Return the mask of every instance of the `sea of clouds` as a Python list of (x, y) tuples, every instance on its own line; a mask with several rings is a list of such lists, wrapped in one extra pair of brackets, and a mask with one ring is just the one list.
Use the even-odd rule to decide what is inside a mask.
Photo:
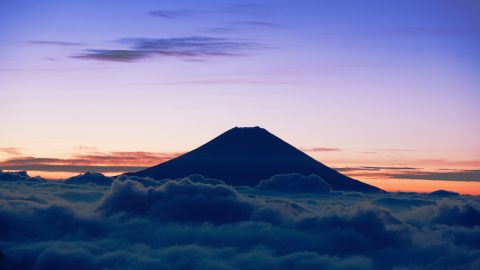
[(195, 175), (182, 179), (158, 181), (148, 178), (123, 176), (112, 179), (96, 174), (88, 174), (64, 181), (45, 181), (40, 178), (32, 178), (25, 174), (0, 172), (0, 269), (245, 269), (480, 269), (480, 196), (461, 196), (447, 191), (428, 194), (400, 193), (368, 194), (332, 191), (322, 179), (316, 176), (289, 175), (272, 177), (254, 188), (228, 186), (222, 181)]

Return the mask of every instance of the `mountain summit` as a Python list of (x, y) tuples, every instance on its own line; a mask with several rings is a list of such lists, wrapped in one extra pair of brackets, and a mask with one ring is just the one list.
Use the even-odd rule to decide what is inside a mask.
[(147, 176), (155, 179), (176, 178), (184, 177), (193, 174), (200, 174), (206, 177), (220, 179), (231, 185), (240, 185), (255, 186), (262, 180), (269, 178), (274, 175), (293, 173), (298, 173), (306, 175), (317, 174), (330, 184), (333, 190), (342, 190), (366, 192), (382, 192), (377, 188), (346, 176), (326, 166), (272, 134), (265, 129), (258, 127), (234, 127), (198, 148), (176, 158), (152, 167), (130, 174), (138, 176)]

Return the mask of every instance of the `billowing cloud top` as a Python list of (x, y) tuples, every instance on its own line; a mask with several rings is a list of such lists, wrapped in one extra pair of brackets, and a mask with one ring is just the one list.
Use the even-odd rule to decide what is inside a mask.
[(307, 193), (320, 194), (327, 193), (331, 191), (331, 186), (319, 176), (315, 174), (311, 174), (310, 176), (304, 176), (300, 174), (296, 173), (291, 173), (293, 174), (277, 175), (273, 176), (268, 179), (260, 181), (256, 188), (267, 191), (292, 192), (297, 193)]
[(106, 214), (111, 214), (122, 212), (135, 216), (147, 216), (156, 221), (171, 222), (177, 221), (182, 222), (210, 222), (215, 224), (236, 222), (237, 221), (248, 220), (254, 208), (252, 204), (247, 202), (240, 197), (235, 190), (224, 185), (213, 185), (198, 183), (194, 183), (188, 179), (183, 179), (179, 181), (169, 181), (159, 187), (154, 187), (146, 188), (139, 183), (134, 181), (114, 182), (112, 188), (101, 201), (99, 205), (98, 210)]
[[(444, 192), (429, 194), (406, 193), (372, 194), (333, 191), (323, 194), (274, 193), (251, 188), (235, 188), (220, 182), (210, 182), (200, 177), (161, 181), (124, 175), (115, 179), (111, 187), (92, 185), (71, 185), (51, 181), (26, 185), (24, 181), (0, 181), (0, 269), (404, 269), (477, 269), (480, 265), (480, 198), (473, 196), (457, 196)], [(290, 175), (267, 180), (282, 184), (282, 177), (300, 177), (300, 181), (321, 181), (314, 176), (294, 176)]]

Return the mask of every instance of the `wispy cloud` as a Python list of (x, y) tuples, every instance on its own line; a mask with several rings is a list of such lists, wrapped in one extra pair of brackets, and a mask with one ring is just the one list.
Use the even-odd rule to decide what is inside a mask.
[(131, 50), (115, 50), (101, 49), (103, 50), (95, 49), (91, 49), (85, 53), (73, 56), (71, 57), (76, 59), (97, 60), (101, 61), (122, 62), (133, 62), (153, 55), (147, 52)]
[(420, 150), (412, 149), (395, 148), (377, 148), (373, 150), (379, 151), (396, 152), (416, 152)]
[(100, 172), (119, 172), (134, 171), (166, 161), (181, 155), (181, 153), (164, 153), (142, 152), (94, 152), (85, 154), (76, 154), (69, 158), (54, 158), (32, 157), (18, 157), (8, 159), (0, 163), (0, 168), (6, 170), (16, 170), (60, 172), (83, 172), (87, 171)]
[(424, 169), (416, 167), (398, 166), (356, 166), (354, 167), (344, 167), (334, 168), (335, 170), (343, 172), (353, 177), (367, 177), (372, 178), (387, 179), (391, 178), (398, 179), (432, 180), (455, 181), (465, 181), (480, 182), (480, 170), (464, 170), (440, 169), (437, 171), (425, 171)]
[(58, 172), (81, 173), (89, 172), (106, 173), (115, 173), (132, 172), (141, 170), (147, 168), (146, 166), (99, 166), (89, 165), (91, 166), (83, 165), (60, 165), (38, 164), (25, 164), (27, 165), (6, 166), (1, 168), (4, 170), (15, 171), (29, 171), (52, 172)]
[(458, 170), (460, 171), (438, 172), (420, 172), (408, 173), (388, 174), (389, 178), (406, 179), (429, 180), (433, 180), (456, 181), (480, 181), (480, 170)]
[(309, 152), (328, 152), (341, 151), (341, 149), (339, 148), (320, 147), (315, 147), (311, 148), (306, 148), (302, 149), (302, 151)]
[(239, 20), (241, 21), (233, 21), (225, 22), (223, 26), (212, 27), (206, 30), (207, 32), (214, 33), (231, 33), (247, 31), (254, 29), (269, 29), (267, 30), (281, 29), (282, 25), (266, 21), (256, 20), (243, 20), (245, 21)]
[(0, 147), (0, 152), (6, 153), (12, 155), (21, 155), (21, 153), (19, 149), (20, 148), (10, 147)]
[(357, 167), (348, 167), (334, 168), (339, 171), (345, 171), (343, 172), (350, 171), (372, 171), (391, 170), (416, 170), (419, 168), (411, 167), (403, 167), (385, 166), (361, 166)]
[(148, 14), (152, 16), (157, 17), (164, 19), (182, 19), (194, 16), (201, 14), (210, 13), (210, 11), (202, 10), (186, 9), (184, 10), (157, 10), (149, 12)]
[(134, 62), (143, 59), (156, 56), (167, 57), (172, 57), (187, 60), (200, 60), (215, 57), (228, 57), (243, 56), (254, 50), (266, 48), (266, 46), (256, 42), (239, 39), (202, 36), (187, 36), (189, 37), (169, 38), (126, 38), (115, 41), (118, 44), (124, 44), (128, 46), (128, 49), (91, 49), (82, 54), (73, 56), (73, 58), (81, 59), (107, 61), (120, 62)]
[(38, 40), (35, 40), (30, 42), (31, 44), (40, 45), (45, 45), (64, 46), (79, 46), (86, 45), (83, 43), (72, 42), (58, 41)]
[(233, 21), (229, 22), (230, 25), (239, 26), (251, 26), (255, 27), (272, 28), (278, 28), (282, 27), (278, 24), (270, 22), (265, 21), (253, 20), (250, 20), (246, 21)]
[(480, 167), (480, 160), (457, 160), (437, 159), (420, 159), (414, 162), (424, 165), (430, 165), (442, 167), (443, 166), (448, 166), (469, 167)]
[(238, 15), (245, 18), (245, 17), (252, 18), (257, 17), (266, 12), (267, 6), (258, 4), (249, 4), (245, 3), (243, 4), (233, 4), (210, 9), (161, 9), (155, 10), (148, 12), (149, 15), (160, 18), (165, 19), (183, 19), (195, 17), (197, 16), (212, 15), (218, 16), (223, 15), (227, 16)]

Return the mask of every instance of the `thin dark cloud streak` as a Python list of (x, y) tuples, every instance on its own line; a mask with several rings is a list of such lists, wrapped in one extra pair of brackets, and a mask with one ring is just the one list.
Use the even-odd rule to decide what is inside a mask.
[(417, 170), (420, 168), (412, 167), (402, 167), (384, 166), (362, 166), (358, 167), (349, 167), (335, 168), (336, 170), (341, 171), (372, 171), (391, 170)]
[(224, 23), (226, 26), (219, 26), (210, 28), (206, 30), (206, 32), (213, 33), (235, 33), (249, 31), (255, 28), (264, 30), (268, 29), (269, 30), (275, 30), (283, 27), (279, 24), (273, 23), (265, 21), (253, 20), (248, 21), (232, 21)]
[(255, 20), (249, 20), (247, 21), (232, 21), (228, 23), (228, 24), (236, 26), (246, 26), (251, 27), (251, 26), (255, 27), (270, 28), (279, 28), (282, 26), (278, 24), (265, 21)]
[(243, 17), (253, 18), (257, 18), (268, 9), (266, 5), (255, 4), (251, 3), (249, 4), (246, 3), (242, 4), (236, 4), (228, 5), (208, 10), (204, 9), (161, 9), (155, 10), (148, 12), (148, 15), (159, 18), (164, 19), (184, 19), (196, 17), (209, 15), (211, 16), (216, 15), (214, 16), (227, 15), (225, 16), (239, 15)]
[(8, 159), (4, 161), (0, 162), (0, 169), (7, 170), (45, 171), (50, 172), (84, 172), (88, 171), (93, 172), (118, 172), (137, 171), (153, 165), (167, 161), (180, 155), (183, 153), (163, 153), (143, 152), (140, 151), (136, 152), (95, 152), (83, 154), (76, 154), (69, 158), (54, 158), (32, 157), (17, 157)]
[(11, 158), (4, 161), (0, 162), (0, 166), (22, 165), (35, 163), (36, 164), (46, 164), (69, 165), (77, 164), (86, 165), (102, 164), (115, 165), (122, 164), (122, 165), (135, 163), (144, 165), (159, 161), (171, 159), (182, 154), (183, 153), (165, 153), (143, 152), (140, 151), (136, 152), (96, 152), (85, 154), (76, 154), (69, 158), (64, 159), (58, 158), (28, 157), (21, 157)]
[(107, 173), (112, 173), (119, 172), (117, 173), (128, 172), (132, 172), (142, 170), (148, 167), (142, 166), (100, 166), (68, 165), (60, 165), (38, 164), (24, 164), (26, 165), (2, 166), (0, 167), (2, 170), (11, 171), (31, 171), (54, 172), (63, 172), (82, 173), (86, 172)]
[(83, 53), (72, 57), (78, 59), (106, 61), (119, 62), (133, 62), (152, 57), (165, 57), (176, 58), (184, 60), (202, 60), (219, 57), (232, 57), (245, 56), (253, 51), (267, 48), (267, 46), (260, 43), (241, 39), (212, 37), (204, 36), (186, 36), (188, 37), (166, 38), (125, 38), (114, 41), (118, 44), (123, 44), (127, 46), (127, 49), (90, 49)]
[(388, 179), (430, 180), (445, 181), (457, 181), (480, 182), (480, 170), (457, 170), (453, 171), (450, 169), (444, 169), (447, 171), (423, 171), (422, 168), (414, 167), (405, 167), (383, 166), (359, 166), (357, 167), (339, 167), (334, 169), (341, 172), (349, 173), (349, 175), (354, 175), (358, 177), (364, 176)]
[(35, 40), (30, 42), (30, 43), (36, 45), (46, 45), (63, 46), (67, 47), (74, 46), (78, 46), (87, 45), (83, 43), (72, 42), (58, 41), (40, 40)]
[(198, 15), (210, 13), (212, 12), (204, 10), (184, 9), (186, 10), (158, 10), (150, 11), (148, 14), (154, 17), (156, 17), (164, 19), (183, 19)]
[(71, 56), (76, 59), (93, 60), (105, 61), (118, 62), (123, 62), (125, 63), (139, 61), (137, 60), (148, 58), (146, 57), (152, 56), (146, 52), (141, 51), (129, 50), (115, 50), (101, 49), (103, 50), (97, 49), (91, 49), (82, 54)]
[(421, 172), (407, 173), (387, 174), (387, 176), (391, 178), (402, 179), (429, 180), (433, 180), (454, 181), (461, 181), (480, 182), (480, 170), (459, 170), (461, 171), (439, 172)]

